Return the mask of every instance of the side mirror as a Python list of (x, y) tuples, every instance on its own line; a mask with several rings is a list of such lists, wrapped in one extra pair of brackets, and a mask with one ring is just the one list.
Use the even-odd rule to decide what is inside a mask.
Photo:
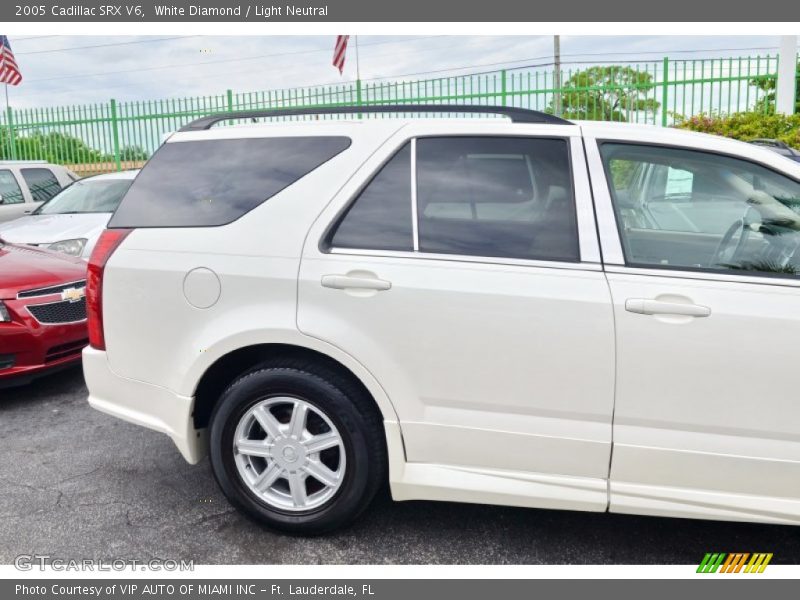
[(0, 204), (1, 206), (4, 202), (2, 195), (0, 195)]

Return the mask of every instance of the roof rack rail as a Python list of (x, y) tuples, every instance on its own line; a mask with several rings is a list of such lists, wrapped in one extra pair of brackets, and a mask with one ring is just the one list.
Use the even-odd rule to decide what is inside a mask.
[(215, 114), (197, 119), (182, 127), (179, 132), (208, 130), (218, 122), (233, 119), (249, 119), (273, 117), (338, 114), (397, 113), (453, 113), (497, 114), (508, 117), (516, 123), (561, 124), (573, 124), (569, 121), (544, 112), (514, 107), (471, 105), (437, 105), (423, 104), (417, 105), (344, 106), (339, 107), (291, 108), (264, 110), (235, 111)]

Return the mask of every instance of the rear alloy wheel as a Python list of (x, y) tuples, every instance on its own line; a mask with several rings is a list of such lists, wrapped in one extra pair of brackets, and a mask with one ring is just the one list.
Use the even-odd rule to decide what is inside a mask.
[(240, 420), (234, 436), (234, 456), (239, 475), (252, 492), (262, 501), (275, 508), (290, 511), (304, 511), (322, 506), (334, 496), (343, 482), (346, 468), (346, 455), (342, 438), (332, 421), (318, 409), (304, 400), (290, 397), (277, 397), (261, 401), (248, 410)]
[(212, 415), (210, 425), (210, 459), (215, 478), (231, 503), (256, 519), (272, 527), (292, 533), (315, 534), (331, 531), (348, 523), (364, 510), (386, 477), (386, 454), (382, 423), (376, 408), (363, 389), (337, 373), (300, 361), (276, 361), (243, 375), (225, 390)]

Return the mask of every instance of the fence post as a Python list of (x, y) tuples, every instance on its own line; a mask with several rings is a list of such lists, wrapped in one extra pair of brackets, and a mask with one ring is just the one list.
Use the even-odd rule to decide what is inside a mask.
[[(233, 93), (231, 89), (226, 89), (227, 112), (234, 112), (233, 103)], [(232, 120), (228, 121), (228, 125), (231, 125), (235, 122)]]
[[(360, 79), (361, 78), (357, 78), (356, 83), (356, 106), (362, 106), (362, 83)], [(357, 118), (362, 120), (362, 113), (358, 113)]]
[(119, 142), (118, 120), (117, 113), (117, 105), (115, 99), (111, 99), (110, 102), (111, 120), (112, 136), (114, 155), (114, 159), (117, 171), (121, 171), (121, 160)]
[(10, 105), (7, 108), (7, 119), (6, 123), (8, 130), (8, 141), (9, 141), (11, 160), (16, 160), (17, 158), (16, 144), (14, 127), (13, 114), (13, 110)]
[(780, 51), (778, 59), (778, 70), (775, 95), (775, 112), (787, 115), (795, 114), (797, 65), (797, 36), (781, 36)]
[(507, 106), (507, 74), (504, 68), (501, 72), (501, 106)]
[(661, 104), (662, 118), (662, 126), (666, 127), (668, 123), (668, 115), (667, 111), (668, 101), (668, 78), (669, 58), (664, 56), (663, 62), (662, 85), (662, 100)]

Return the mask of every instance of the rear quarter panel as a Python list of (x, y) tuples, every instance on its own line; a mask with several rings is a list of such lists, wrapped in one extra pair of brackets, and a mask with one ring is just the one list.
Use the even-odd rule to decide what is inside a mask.
[[(309, 227), (333, 196), (357, 168), (383, 141), (373, 135), (354, 134), (351, 147), (233, 223), (219, 227), (137, 229), (130, 234), (108, 262), (104, 279), (103, 306), (107, 354), (110, 366), (117, 375), (161, 386), (184, 395), (192, 395), (202, 373), (221, 356), (239, 347), (259, 343), (287, 343), (301, 337), (296, 327), (296, 302), (297, 278), (302, 247)], [(197, 268), (212, 270), (219, 282), (219, 299), (209, 308), (198, 308), (189, 303), (184, 292), (186, 275)]]

